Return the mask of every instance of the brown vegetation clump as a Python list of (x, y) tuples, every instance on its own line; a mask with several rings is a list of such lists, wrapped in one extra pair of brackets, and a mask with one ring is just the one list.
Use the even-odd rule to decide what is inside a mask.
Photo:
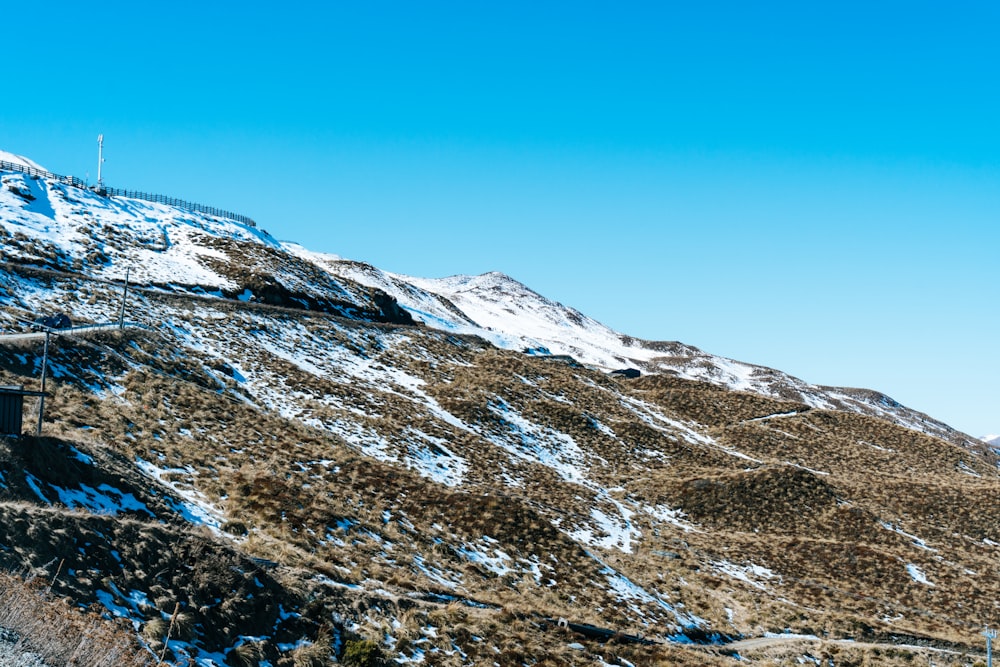
[(42, 581), (35, 579), (26, 581), (12, 574), (0, 573), (0, 627), (13, 631), (18, 636), (17, 645), (38, 655), (51, 665), (73, 665), (79, 667), (149, 667), (157, 663), (155, 658), (139, 644), (131, 629), (115, 621), (109, 620), (94, 611), (84, 611), (51, 594)]

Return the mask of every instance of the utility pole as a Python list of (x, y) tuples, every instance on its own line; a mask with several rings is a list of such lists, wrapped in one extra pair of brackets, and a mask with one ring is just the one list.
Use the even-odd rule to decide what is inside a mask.
[(43, 359), (41, 371), (41, 390), (42, 394), (39, 398), (39, 409), (36, 436), (41, 436), (42, 423), (43, 419), (45, 391), (46, 387), (47, 359), (49, 345), (50, 331), (46, 329), (45, 334), (45, 339), (43, 351)]
[(987, 625), (983, 633), (986, 638), (987, 662), (987, 667), (992, 667), (992, 648), (991, 644), (992, 640), (997, 637), (997, 630), (991, 630)]
[(124, 318), (127, 294), (129, 282), (129, 277), (130, 267), (126, 267), (126, 273), (122, 299), (120, 313), (119, 324), (119, 328), (123, 330), (124, 322)]
[(102, 165), (104, 161), (103, 156), (103, 147), (104, 135), (101, 133), (98, 137), (99, 155), (97, 177), (97, 186), (98, 190), (103, 190), (102, 171)]

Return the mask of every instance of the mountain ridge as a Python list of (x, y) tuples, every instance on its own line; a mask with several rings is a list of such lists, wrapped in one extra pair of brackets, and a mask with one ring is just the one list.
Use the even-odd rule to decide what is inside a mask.
[[(316, 308), (315, 296), (303, 293), (300, 287), (318, 279), (303, 265), (292, 276), (278, 269), (290, 256), (302, 259), (348, 284), (361, 284), (378, 291), (366, 298), (363, 307), (377, 318), (406, 322), (409, 318), (378, 293), (385, 293), (427, 326), (477, 335), (504, 349), (551, 350), (607, 370), (633, 366), (647, 372), (672, 372), (684, 377), (723, 384), (735, 390), (748, 390), (800, 400), (815, 407), (830, 407), (879, 413), (906, 425), (973, 447), (977, 441), (921, 413), (917, 413), (876, 391), (816, 386), (773, 369), (707, 354), (692, 346), (676, 342), (648, 342), (615, 331), (577, 311), (550, 300), (501, 272), (436, 279), (417, 278), (384, 272), (366, 264), (308, 250), (297, 244), (279, 242), (265, 232), (231, 221), (184, 212), (167, 216), (170, 207), (136, 200), (101, 213), (121, 230), (126, 229), (140, 249), (126, 260), (138, 268), (133, 280), (169, 287), (176, 276), (186, 274), (193, 283), (188, 291), (260, 299), (275, 305), (306, 302)], [(57, 187), (54, 201), (41, 191), (27, 208), (47, 202), (56, 218), (72, 211), (74, 193), (101, 200), (91, 193), (62, 185)], [(97, 230), (88, 229), (88, 238), (79, 238), (80, 232), (46, 224), (41, 239), (58, 248), (57, 238), (64, 244), (93, 244)], [(94, 275), (121, 279), (123, 272), (113, 257), (106, 256), (108, 243), (100, 250), (79, 254), (98, 259), (106, 265), (87, 264)], [(223, 278), (212, 266), (228, 259), (261, 269), (237, 280)], [(232, 242), (250, 241), (259, 246), (251, 257), (233, 248)], [(216, 238), (207, 246), (185, 245), (194, 233)], [(173, 227), (148, 222), (149, 213), (174, 221)], [(7, 153), (24, 165), (36, 165), (31, 160)], [(197, 249), (192, 256), (178, 251), (186, 247)], [(6, 177), (8, 192), (17, 177)], [(348, 302), (359, 300), (360, 293), (349, 295)], [(27, 188), (36, 180), (20, 178)], [(117, 197), (110, 202), (129, 201)]]
[(293, 243), (285, 246), (339, 276), (380, 289), (390, 294), (419, 321), (431, 327), (474, 334), (502, 348), (568, 355), (583, 363), (609, 371), (629, 367), (655, 373), (672, 373), (688, 379), (703, 380), (738, 390), (749, 390), (779, 398), (796, 399), (814, 407), (836, 408), (883, 416), (899, 423), (971, 447), (978, 446), (977, 440), (873, 390), (814, 385), (773, 369), (708, 354), (693, 346), (675, 341), (647, 341), (619, 333), (574, 309), (548, 299), (508, 276), (496, 271), (476, 276), (456, 276), (440, 279), (417, 278), (384, 272), (367, 264), (307, 250)]
[(8, 152), (0, 149), (0, 161), (6, 162), (41, 171), (49, 171), (35, 162), (25, 157)]

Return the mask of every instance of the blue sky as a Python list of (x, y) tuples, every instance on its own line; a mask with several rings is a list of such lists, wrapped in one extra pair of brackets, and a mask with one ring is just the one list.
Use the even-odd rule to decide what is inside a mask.
[(96, 135), (104, 132), (107, 184), (159, 192), (249, 214), (275, 236), (400, 272), (429, 277), (498, 270), (619, 330), (650, 339), (680, 340), (714, 353), (779, 368), (814, 383), (875, 388), (974, 435), (1000, 432), (1000, 311), (997, 272), (1000, 207), (999, 3), (458, 2), (272, 3), (55, 3), (37, 11), (8, 16), (3, 32), (5, 75), (0, 91), (0, 148), (28, 156), (56, 172), (96, 178)]

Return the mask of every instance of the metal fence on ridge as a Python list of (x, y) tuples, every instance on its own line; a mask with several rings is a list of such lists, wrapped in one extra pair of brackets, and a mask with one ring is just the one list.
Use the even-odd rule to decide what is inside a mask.
[[(234, 221), (250, 227), (256, 227), (255, 221), (247, 216), (210, 206), (190, 202), (180, 199), (164, 195), (147, 193), (119, 188), (107, 187), (98, 188), (94, 186), (89, 189), (103, 196), (135, 199), (168, 205)], [(28, 175), (43, 178), (81, 189), (88, 189), (87, 183), (76, 177), (61, 175), (17, 163), (0, 160), (0, 170), (24, 173)]]

